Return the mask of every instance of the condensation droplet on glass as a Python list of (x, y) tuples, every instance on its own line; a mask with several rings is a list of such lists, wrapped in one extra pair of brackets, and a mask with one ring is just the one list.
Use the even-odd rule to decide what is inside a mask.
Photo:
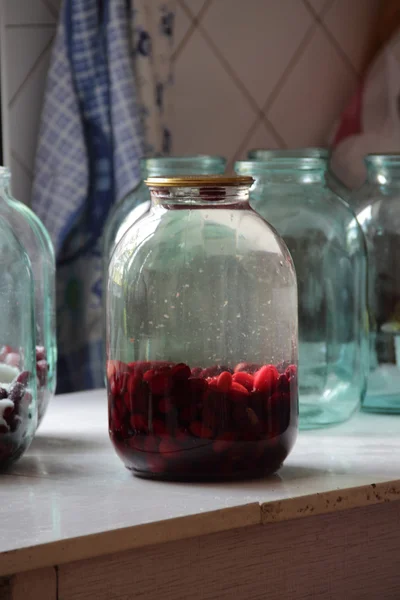
[[(225, 300), (223, 307), (226, 307), (228, 304), (228, 300)], [(223, 322), (221, 321), (220, 321), (221, 323)]]
[(197, 272), (202, 273), (205, 271), (203, 269), (198, 269), (200, 270)]
[(162, 316), (166, 319), (169, 319), (170, 318), (169, 315), (165, 314)]
[(283, 261), (280, 261), (279, 265), (280, 263), (280, 266), (283, 266)]
[(241, 318), (241, 314), (239, 312), (236, 316), (238, 319)]
[(191, 286), (189, 284), (185, 284), (184, 286), (185, 288), (189, 288)]

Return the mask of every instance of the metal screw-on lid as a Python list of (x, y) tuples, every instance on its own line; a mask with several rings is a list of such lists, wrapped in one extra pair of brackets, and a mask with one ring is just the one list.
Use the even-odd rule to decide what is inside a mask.
[(237, 176), (215, 175), (190, 175), (186, 176), (164, 177), (150, 177), (144, 181), (148, 187), (196, 187), (219, 186), (223, 187), (234, 186), (246, 186), (250, 187), (253, 183), (253, 178), (248, 176)]

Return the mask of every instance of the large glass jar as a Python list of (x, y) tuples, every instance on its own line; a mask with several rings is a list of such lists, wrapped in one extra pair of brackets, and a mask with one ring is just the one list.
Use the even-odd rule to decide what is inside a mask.
[(55, 309), (55, 259), (52, 243), (44, 226), (37, 216), (25, 205), (12, 197), (10, 190), (10, 172), (6, 167), (0, 167), (0, 213), (10, 224), (14, 232), (23, 245), (28, 254), (31, 264), (34, 280), (34, 289), (36, 324), (36, 369), (38, 380), (38, 426), (42, 419), (49, 401), (55, 392), (57, 351), (56, 340)]
[[(248, 158), (251, 160), (259, 160), (264, 161), (268, 160), (272, 157), (279, 157), (296, 159), (309, 158), (320, 158), (329, 162), (330, 158), (330, 154), (328, 150), (324, 148), (312, 147), (307, 147), (304, 148), (276, 150), (264, 149), (253, 149), (248, 152)], [(350, 191), (345, 185), (328, 166), (325, 172), (325, 180), (328, 188), (329, 188), (337, 195), (348, 202), (350, 197)]]
[(37, 395), (33, 277), (29, 257), (7, 221), (0, 214), (0, 385), (0, 469), (4, 469), (23, 454), (33, 438), (37, 421)]
[(311, 428), (334, 424), (347, 420), (358, 407), (365, 393), (368, 364), (368, 322), (366, 306), (366, 250), (362, 232), (350, 207), (327, 187), (325, 178), (327, 166), (326, 157), (290, 157), (271, 151), (269, 159), (264, 161), (239, 161), (235, 167), (238, 174), (254, 176), (255, 182), (250, 193), (250, 205), (273, 225), (285, 241), (290, 251), (295, 265), (298, 283), (299, 307), (299, 385), (300, 427)]
[(150, 210), (150, 193), (144, 181), (147, 177), (184, 175), (188, 174), (199, 175), (216, 175), (225, 173), (226, 160), (220, 156), (199, 155), (197, 156), (184, 156), (149, 158), (141, 159), (141, 169), (142, 179), (137, 188), (114, 207), (109, 216), (105, 225), (103, 247), (105, 266), (105, 272), (108, 268), (108, 263), (114, 248), (129, 228), (135, 222)]
[(400, 155), (383, 155), (373, 154), (366, 157), (367, 179), (364, 185), (353, 194), (352, 202), (356, 209), (357, 218), (366, 236), (369, 262), (368, 282), (369, 292), (368, 296), (370, 317), (370, 369), (367, 394), (362, 407), (367, 410), (395, 413), (400, 413), (400, 271), (397, 261), (400, 255)]
[(292, 448), (296, 436), (298, 415), (297, 370), (297, 294), (294, 267), (287, 248), (274, 230), (249, 207), (248, 196), (251, 178), (203, 177), (154, 178), (149, 180), (153, 206), (150, 214), (130, 229), (116, 248), (110, 263), (107, 296), (107, 364), (110, 436), (117, 452), (127, 467), (140, 476), (179, 479), (213, 479), (261, 475), (278, 469)]

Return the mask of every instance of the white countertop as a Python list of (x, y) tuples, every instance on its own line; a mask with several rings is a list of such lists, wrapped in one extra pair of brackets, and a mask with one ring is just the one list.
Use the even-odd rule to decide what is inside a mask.
[(0, 475), (0, 576), (26, 569), (61, 563), (146, 545), (251, 525), (263, 524), (400, 499), (400, 417), (360, 414), (345, 424), (336, 428), (300, 433), (296, 446), (279, 474), (266, 479), (248, 482), (193, 484), (156, 482), (135, 478), (123, 465), (116, 455), (108, 438), (106, 395), (104, 390), (55, 397), (29, 451), (8, 473)]

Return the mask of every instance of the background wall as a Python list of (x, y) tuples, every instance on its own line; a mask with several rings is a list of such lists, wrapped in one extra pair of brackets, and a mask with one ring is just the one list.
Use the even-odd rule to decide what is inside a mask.
[(237, 158), (245, 157), (248, 149), (255, 147), (290, 147), (327, 144), (332, 125), (351, 95), (359, 79), (380, 0), (179, 0), (177, 4), (175, 63), (175, 112), (172, 126), (175, 153), (212, 152), (227, 156), (230, 164)]
[[(226, 155), (231, 163), (237, 158), (244, 156), (249, 148), (257, 146), (277, 147), (326, 144), (332, 124), (353, 91), (360, 74), (379, 0), (177, 0), (174, 57), (175, 77), (173, 131), (175, 153), (211, 152)], [(1, 75), (2, 84), (5, 162), (12, 167), (14, 192), (19, 199), (29, 202), (38, 127), (46, 73), (61, 0), (0, 0)]]

